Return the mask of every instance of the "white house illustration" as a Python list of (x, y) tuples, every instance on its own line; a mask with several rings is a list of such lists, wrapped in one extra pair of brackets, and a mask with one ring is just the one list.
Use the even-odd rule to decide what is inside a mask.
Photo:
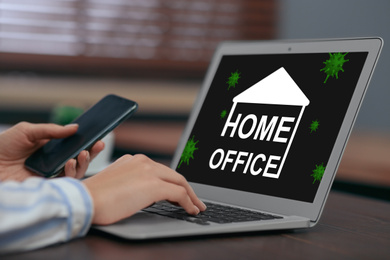
[(282, 67), (277, 70), (268, 76), (233, 98), (233, 104), (228, 117), (227, 122), (230, 122), (236, 106), (240, 103), (249, 103), (256, 104), (273, 105), (296, 106), (301, 107), (299, 114), (296, 120), (295, 126), (292, 130), (291, 137), (288, 142), (279, 166), (277, 173), (266, 173), (262, 175), (265, 177), (278, 178), (281, 172), (286, 158), (290, 148), (303, 113), (306, 106), (308, 106), (310, 102), (302, 91), (283, 67)]

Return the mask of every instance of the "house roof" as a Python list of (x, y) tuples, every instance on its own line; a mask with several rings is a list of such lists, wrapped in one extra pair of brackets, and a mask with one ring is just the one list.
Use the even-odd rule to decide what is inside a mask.
[(287, 72), (283, 67), (282, 67), (277, 70), (265, 78), (261, 80), (252, 86), (235, 97), (234, 96), (233, 102), (244, 103), (269, 104), (303, 106), (307, 106), (310, 102), (308, 98), (305, 95)]

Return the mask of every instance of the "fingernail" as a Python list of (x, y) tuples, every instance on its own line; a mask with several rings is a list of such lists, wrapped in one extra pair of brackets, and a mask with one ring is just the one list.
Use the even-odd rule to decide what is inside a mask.
[(76, 170), (77, 162), (75, 159), (72, 164), (73, 171), (74, 170)]
[(200, 212), (199, 208), (196, 206), (194, 206), (196, 211), (196, 214), (194, 215), (198, 215)]
[(89, 162), (90, 160), (90, 154), (87, 150), (86, 153), (87, 151), (86, 161)]
[(203, 209), (206, 210), (207, 208), (207, 207), (202, 200), (201, 202), (203, 206)]

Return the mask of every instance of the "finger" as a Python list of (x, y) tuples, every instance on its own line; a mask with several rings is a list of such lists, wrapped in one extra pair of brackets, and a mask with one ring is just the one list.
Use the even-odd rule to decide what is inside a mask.
[(206, 210), (206, 205), (198, 198), (193, 189), (189, 184), (183, 175), (173, 171), (173, 174), (171, 173), (166, 174), (160, 177), (164, 180), (175, 184), (181, 186), (185, 188), (191, 201), (202, 211)]
[(90, 155), (90, 160), (92, 160), (103, 150), (105, 146), (104, 142), (100, 141), (99, 141), (95, 143), (89, 151)]
[(45, 139), (64, 138), (71, 135), (75, 134), (77, 132), (78, 126), (77, 124), (72, 124), (64, 126), (62, 126), (54, 124), (31, 124), (28, 131), (25, 132), (27, 136), (31, 142), (35, 142), (39, 140)]
[(183, 184), (187, 191), (192, 201), (201, 211), (205, 211), (207, 208), (207, 207), (198, 197), (195, 193), (193, 189), (185, 179), (184, 176), (185, 184)]
[(193, 202), (189, 195), (184, 187), (167, 182), (163, 182), (163, 184), (161, 184), (161, 188), (160, 190), (165, 193), (161, 195), (163, 196), (162, 197), (171, 202), (179, 204), (188, 214), (195, 215), (199, 214), (200, 210)]
[(71, 177), (75, 178), (76, 174), (76, 165), (77, 163), (75, 159), (71, 159), (67, 162), (66, 163), (64, 169), (65, 176), (67, 177)]
[(89, 152), (84, 150), (79, 154), (77, 158), (77, 162), (75, 178), (79, 179), (83, 178), (88, 168), (90, 160), (90, 156)]
[(186, 179), (180, 174), (174, 171), (168, 167), (164, 165), (155, 162), (143, 155), (136, 155), (130, 158), (131, 159), (135, 159), (141, 162), (138, 162), (152, 167), (157, 167), (154, 171), (155, 174), (161, 179), (167, 182), (173, 183), (173, 184), (181, 186), (185, 188), (190, 197), (193, 202), (199, 209), (203, 211), (206, 209), (206, 205), (198, 198), (192, 188), (188, 183)]

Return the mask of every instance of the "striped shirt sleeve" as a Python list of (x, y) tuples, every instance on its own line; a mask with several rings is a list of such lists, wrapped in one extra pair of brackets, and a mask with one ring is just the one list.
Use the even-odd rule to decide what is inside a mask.
[(44, 178), (33, 177), (21, 182), (10, 181), (0, 182), (0, 252), (2, 253), (29, 250), (68, 240), (85, 235), (90, 227), (93, 213), (93, 205), (91, 197), (81, 181), (71, 178), (44, 179)]

